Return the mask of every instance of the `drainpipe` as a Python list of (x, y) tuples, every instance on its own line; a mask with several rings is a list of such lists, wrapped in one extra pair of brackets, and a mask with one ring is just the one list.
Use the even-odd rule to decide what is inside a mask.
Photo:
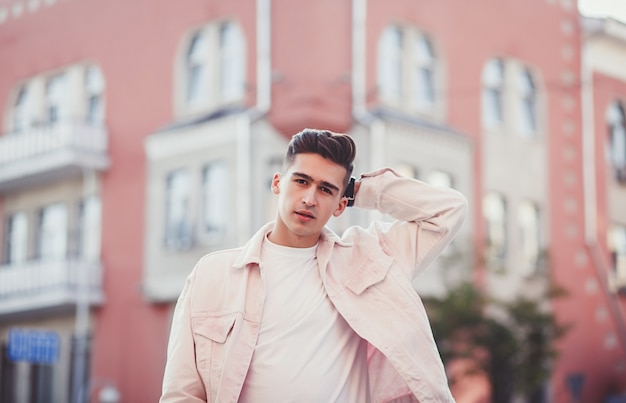
[[(375, 169), (384, 166), (386, 162), (385, 157), (385, 125), (383, 121), (368, 111), (366, 103), (366, 67), (367, 31), (366, 27), (367, 17), (367, 0), (352, 0), (352, 83), (352, 115), (356, 123), (361, 124), (369, 130), (369, 170)], [(370, 219), (377, 219), (382, 215), (376, 211), (369, 211)]]
[[(238, 212), (237, 227), (237, 243), (242, 244), (247, 240), (257, 223), (252, 218), (254, 209), (258, 208), (251, 202), (255, 193), (252, 188), (253, 163), (252, 152), (252, 124), (263, 117), (270, 111), (271, 102), (271, 0), (256, 0), (256, 98), (254, 107), (247, 114), (237, 117), (236, 126), (236, 170), (237, 196), (236, 207)], [(254, 215), (259, 216), (258, 211), (254, 210)]]
[(366, 42), (367, 0), (353, 0), (352, 5), (352, 107), (352, 114), (355, 121), (369, 129), (369, 145), (370, 149), (369, 158), (370, 168), (372, 169), (380, 167), (385, 164), (385, 149), (384, 145), (385, 135), (385, 126), (383, 121), (368, 111), (366, 103)]
[(581, 51), (581, 90), (583, 145), (583, 179), (584, 201), (585, 242), (589, 251), (596, 274), (602, 290), (605, 295), (609, 309), (614, 321), (622, 349), (626, 352), (626, 325), (625, 321), (626, 315), (615, 295), (610, 289), (607, 276), (610, 271), (610, 266), (606, 260), (597, 237), (597, 197), (594, 122), (593, 85), (593, 73), (589, 54), (587, 49), (588, 45), (584, 41)]
[[(90, 313), (89, 292), (91, 269), (91, 265), (95, 263), (92, 259), (79, 259), (79, 262), (68, 262), (69, 265), (75, 263), (76, 272), (77, 290), (75, 322), (75, 326), (72, 355), (73, 366), (72, 371), (72, 380), (71, 403), (82, 403), (86, 401), (88, 394), (88, 379), (89, 327), (89, 317)], [(83, 200), (96, 193), (97, 181), (96, 173), (93, 169), (83, 168)]]
[(271, 102), (271, 0), (257, 0), (257, 17), (256, 21), (257, 29), (257, 52), (256, 54), (257, 64), (256, 108), (260, 114), (264, 114), (269, 110)]
[(252, 207), (251, 202), (252, 198), (251, 179), (252, 170), (251, 153), (251, 126), (252, 120), (248, 114), (242, 114), (236, 118), (236, 130), (235, 128), (237, 146), (236, 147), (237, 174), (236, 183), (238, 184), (236, 205), (237, 211), (237, 244), (243, 244), (250, 234), (252, 230), (250, 226), (252, 222), (251, 219), (251, 211)]

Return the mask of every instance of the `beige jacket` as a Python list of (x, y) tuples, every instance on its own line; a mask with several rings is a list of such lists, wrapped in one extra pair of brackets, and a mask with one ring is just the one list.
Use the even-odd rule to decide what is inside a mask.
[[(320, 273), (330, 300), (354, 331), (369, 342), (368, 367), (372, 402), (453, 402), (440, 356), (433, 338), (424, 306), (410, 283), (443, 249), (454, 237), (466, 216), (467, 202), (464, 196), (453, 190), (432, 187), (416, 180), (400, 177), (388, 168), (362, 176), (355, 207), (377, 210), (394, 218), (394, 222), (375, 222), (369, 228), (350, 227), (341, 238), (327, 228), (322, 233), (317, 251)], [(175, 308), (168, 349), (161, 403), (219, 402), (224, 403), (237, 401), (253, 355), (258, 334), (265, 294), (262, 263), (259, 258), (263, 240), (272, 227), (271, 222), (257, 232), (244, 247), (208, 254), (199, 261), (188, 278)]]

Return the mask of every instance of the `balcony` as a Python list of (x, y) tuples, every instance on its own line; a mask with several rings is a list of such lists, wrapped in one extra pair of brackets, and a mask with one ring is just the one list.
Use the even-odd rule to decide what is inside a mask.
[[(17, 265), (8, 265), (0, 266), (0, 319), (10, 315), (54, 309), (69, 309), (84, 300), (95, 306), (103, 303), (102, 276), (102, 269), (99, 262), (89, 262), (77, 260), (45, 261), (28, 262)], [(82, 283), (85, 287), (81, 288)], [(84, 294), (81, 290), (85, 290)]]
[(81, 174), (84, 169), (95, 170), (104, 170), (111, 164), (107, 151), (108, 135), (105, 128), (84, 123), (68, 122), (61, 122), (53, 125), (31, 128), (21, 133), (10, 133), (0, 137), (0, 193), (57, 179)]

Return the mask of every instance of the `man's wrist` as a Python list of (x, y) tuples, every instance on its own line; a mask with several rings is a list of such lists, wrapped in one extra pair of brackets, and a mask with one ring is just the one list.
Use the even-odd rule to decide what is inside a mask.
[(356, 194), (355, 189), (355, 185), (356, 179), (355, 177), (351, 177), (346, 188), (346, 190), (344, 193), (344, 197), (346, 197), (348, 201), (347, 206), (350, 207), (354, 205), (355, 195)]

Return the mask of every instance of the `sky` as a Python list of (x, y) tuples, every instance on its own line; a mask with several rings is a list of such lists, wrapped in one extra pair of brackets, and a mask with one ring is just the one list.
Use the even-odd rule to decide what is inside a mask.
[(581, 14), (589, 16), (612, 17), (626, 23), (626, 0), (579, 0), (578, 2), (579, 10)]

